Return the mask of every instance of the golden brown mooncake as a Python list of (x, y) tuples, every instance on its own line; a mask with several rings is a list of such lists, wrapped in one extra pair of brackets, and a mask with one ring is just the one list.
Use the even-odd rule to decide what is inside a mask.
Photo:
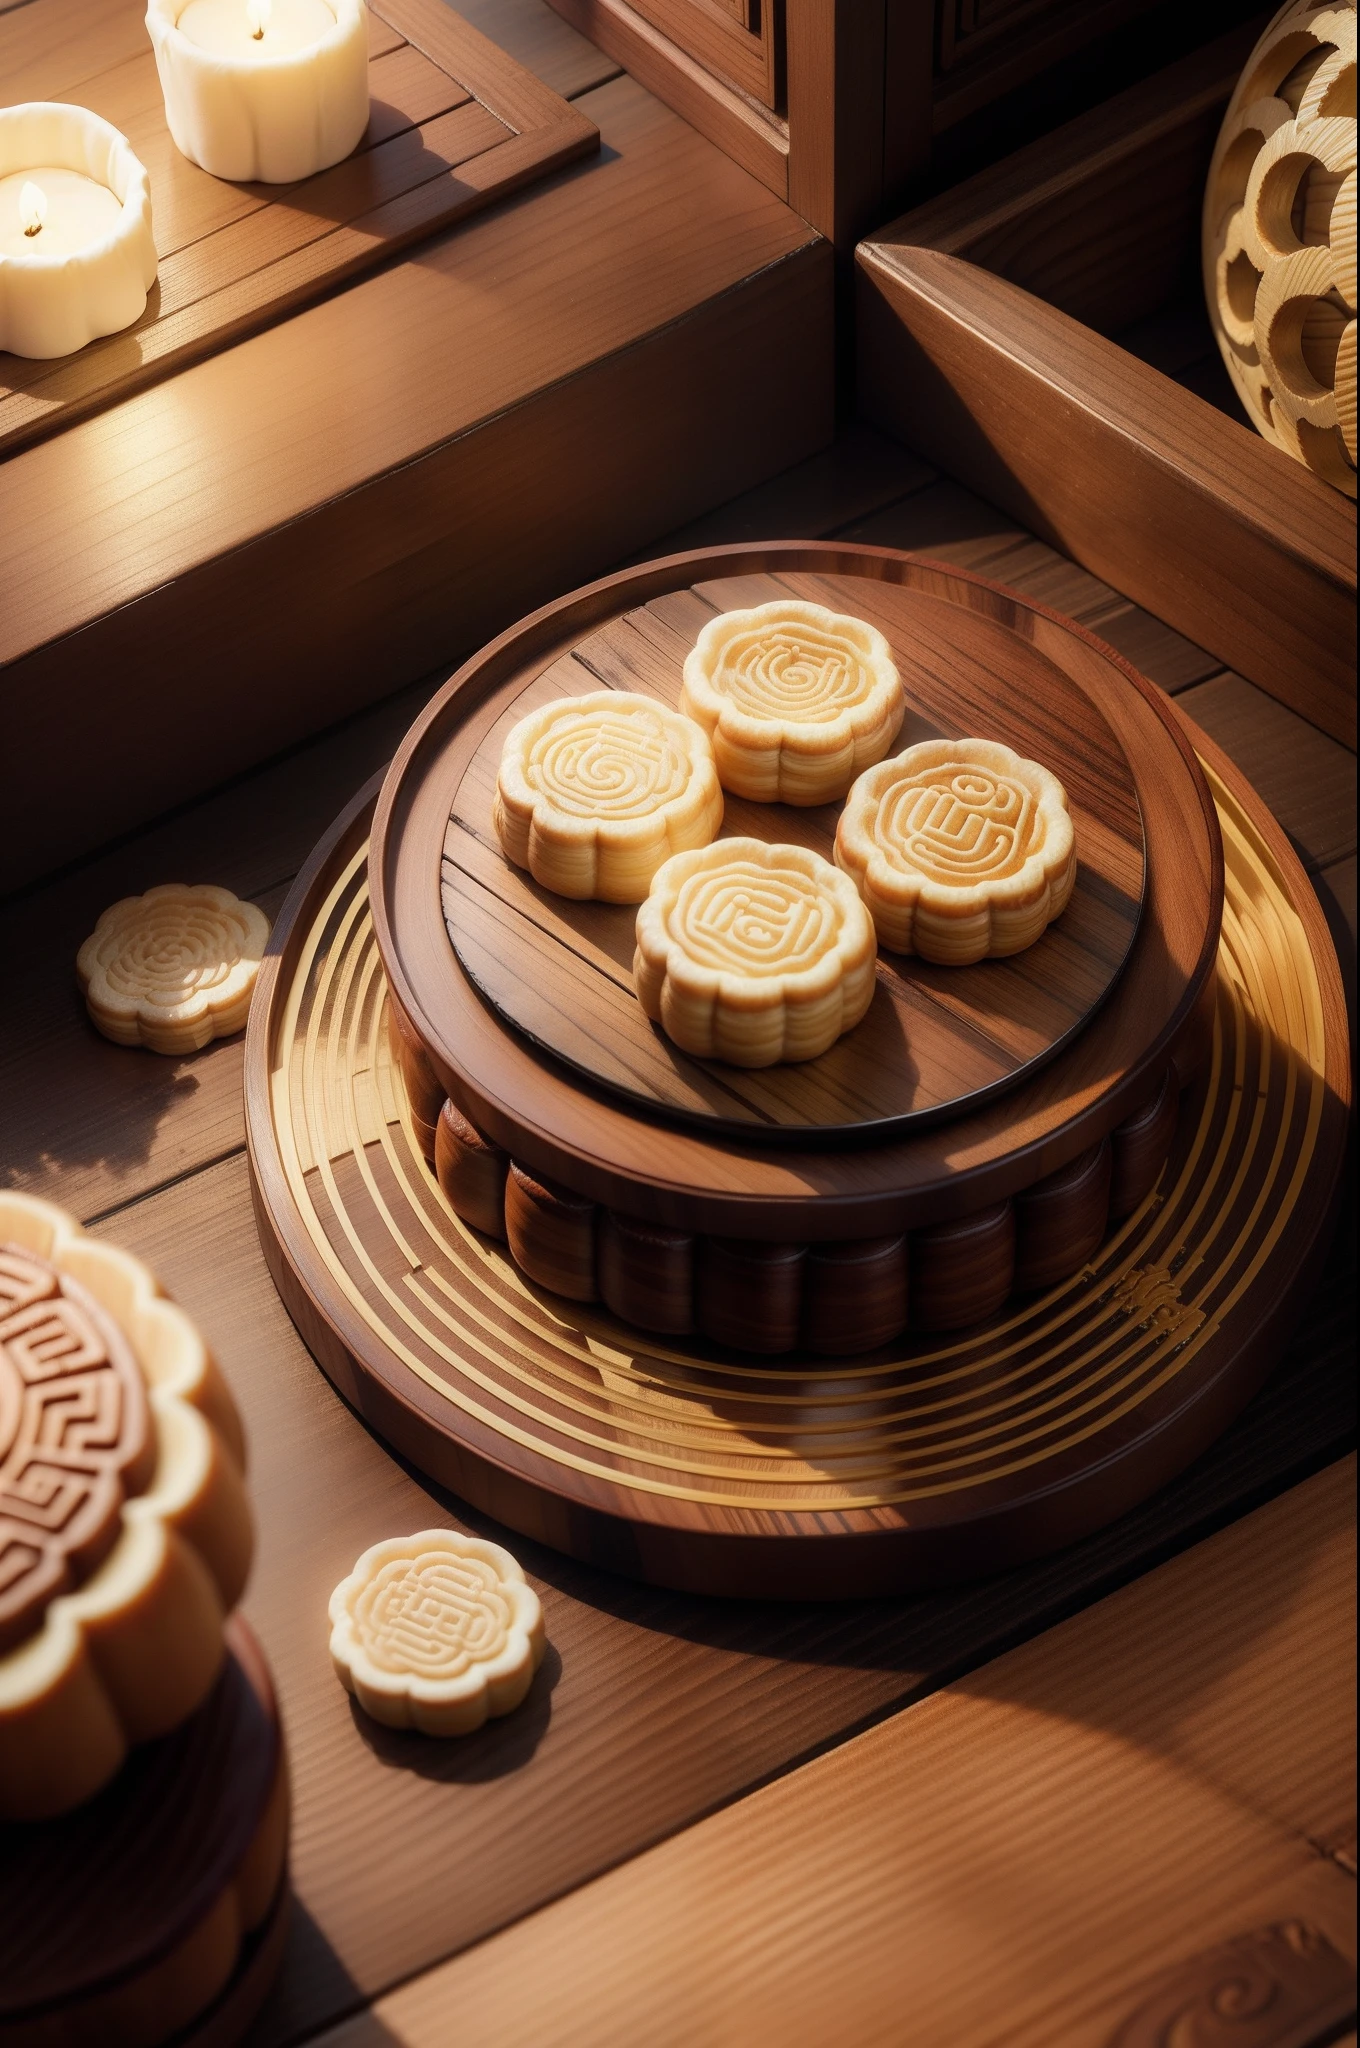
[(660, 869), (638, 914), (633, 980), (643, 1009), (684, 1051), (750, 1068), (815, 1058), (862, 1019), (874, 995), (876, 950), (872, 923), (851, 882), (819, 855), (801, 847), (738, 837), (674, 857)]
[(655, 871), (675, 852), (709, 844), (722, 823), (723, 799), (710, 743), (701, 726), (640, 694), (604, 690), (554, 701), (517, 722), (505, 740), (497, 783), (493, 820), (505, 855), (544, 887), (568, 898), (633, 904), (645, 897)]
[(791, 597), (720, 615), (706, 624), (685, 661), (680, 707), (711, 736), (722, 787), (750, 800), (812, 806), (840, 799), (858, 774), (885, 756), (901, 724), (906, 700), (886, 638), (870, 624)]
[(243, 1481), (244, 1445), (235, 1405), (193, 1324), (159, 1289), (139, 1260), (87, 1235), (65, 1212), (35, 1198), (0, 1191), (0, 1820), (45, 1819), (79, 1804), (115, 1775), (131, 1744), (168, 1732), (202, 1704), (223, 1662), (223, 1620), (240, 1595), (249, 1566), (254, 1535)]
[(850, 792), (836, 832), (835, 860), (859, 889), (884, 947), (943, 964), (960, 965), (1018, 952), (1032, 944), (1069, 901), (1077, 870), (1074, 832), (1063, 786), (1050, 771), (997, 742), (968, 738), (923, 742), (861, 775)]

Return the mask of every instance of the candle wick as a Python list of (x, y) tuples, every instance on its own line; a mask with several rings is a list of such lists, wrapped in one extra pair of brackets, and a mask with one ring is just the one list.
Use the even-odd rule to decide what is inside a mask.
[(262, 26), (253, 30), (253, 40), (262, 40), (264, 35), (264, 30)]
[(23, 231), (27, 238), (32, 238), (38, 235), (41, 231), (43, 223), (40, 221), (35, 221), (30, 225), (26, 226)]

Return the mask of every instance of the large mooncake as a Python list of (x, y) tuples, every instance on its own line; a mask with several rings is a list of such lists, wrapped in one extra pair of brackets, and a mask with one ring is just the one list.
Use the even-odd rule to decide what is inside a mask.
[(178, 1726), (207, 1696), (223, 1661), (223, 1622), (246, 1581), (254, 1536), (243, 1481), (244, 1444), (234, 1404), (195, 1328), (134, 1257), (88, 1236), (63, 1211), (32, 1197), (0, 1191), (0, 1820), (46, 1820), (91, 1796), (119, 1770), (130, 1746)]
[(861, 1020), (874, 996), (876, 947), (873, 925), (851, 882), (818, 854), (804, 848), (739, 837), (674, 857), (659, 871), (638, 914), (633, 980), (643, 1009), (683, 1051), (748, 1067), (812, 1059)]
[(836, 832), (835, 860), (854, 879), (886, 949), (957, 966), (1020, 951), (1032, 944), (1069, 901), (1077, 870), (1074, 833), (1063, 787), (1050, 771), (1001, 744), (979, 738), (923, 742), (861, 775), (850, 792)]
[(856, 776), (886, 755), (902, 721), (905, 695), (886, 638), (869, 623), (793, 598), (720, 615), (707, 623), (685, 661), (680, 707), (711, 736), (722, 787), (747, 799), (810, 806), (841, 799)]
[(644, 898), (655, 872), (671, 854), (710, 843), (722, 822), (723, 798), (709, 741), (699, 725), (639, 694), (605, 690), (555, 701), (517, 722), (505, 741), (496, 789), (493, 820), (505, 854), (544, 887), (566, 897), (632, 904)]

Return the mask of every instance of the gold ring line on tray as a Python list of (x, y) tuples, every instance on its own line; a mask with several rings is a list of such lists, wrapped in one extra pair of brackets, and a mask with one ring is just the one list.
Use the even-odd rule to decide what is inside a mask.
[[(1099, 1434), (1183, 1370), (1254, 1282), (1291, 1218), (1315, 1148), (1324, 1095), (1322, 1000), (1305, 934), (1270, 857), (1226, 791), (1215, 784), (1224, 836), (1227, 883), (1213, 1052), (1202, 1113), (1171, 1184), (1161, 1184), (1077, 1276), (982, 1333), (855, 1365), (721, 1364), (671, 1345), (651, 1347), (599, 1309), (571, 1309), (569, 1321), (522, 1278), (502, 1249), (477, 1236), (451, 1212), (420, 1153), (386, 1043), (383, 984), (369, 916), (362, 847), (335, 882), (306, 937), (280, 1019), (271, 1084), (276, 1135), (289, 1189), (328, 1277), (394, 1357), (450, 1405), (543, 1458), (644, 1494), (736, 1508), (820, 1511), (906, 1503), (1015, 1473)], [(1270, 1154), (1254, 1197), (1239, 1215), (1241, 1188), (1264, 1148)], [(363, 1236), (365, 1211), (392, 1254), (379, 1265)], [(1251, 1256), (1226, 1286), (1218, 1279), (1251, 1246)]]

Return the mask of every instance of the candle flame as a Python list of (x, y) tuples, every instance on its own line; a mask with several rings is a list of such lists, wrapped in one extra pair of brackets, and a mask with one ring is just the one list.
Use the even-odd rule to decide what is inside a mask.
[(269, 25), (272, 13), (272, 0), (246, 0), (246, 13), (253, 39), (260, 41)]
[(21, 188), (19, 198), (19, 219), (24, 234), (29, 237), (36, 236), (42, 228), (47, 214), (48, 203), (46, 193), (34, 182), (26, 181)]

